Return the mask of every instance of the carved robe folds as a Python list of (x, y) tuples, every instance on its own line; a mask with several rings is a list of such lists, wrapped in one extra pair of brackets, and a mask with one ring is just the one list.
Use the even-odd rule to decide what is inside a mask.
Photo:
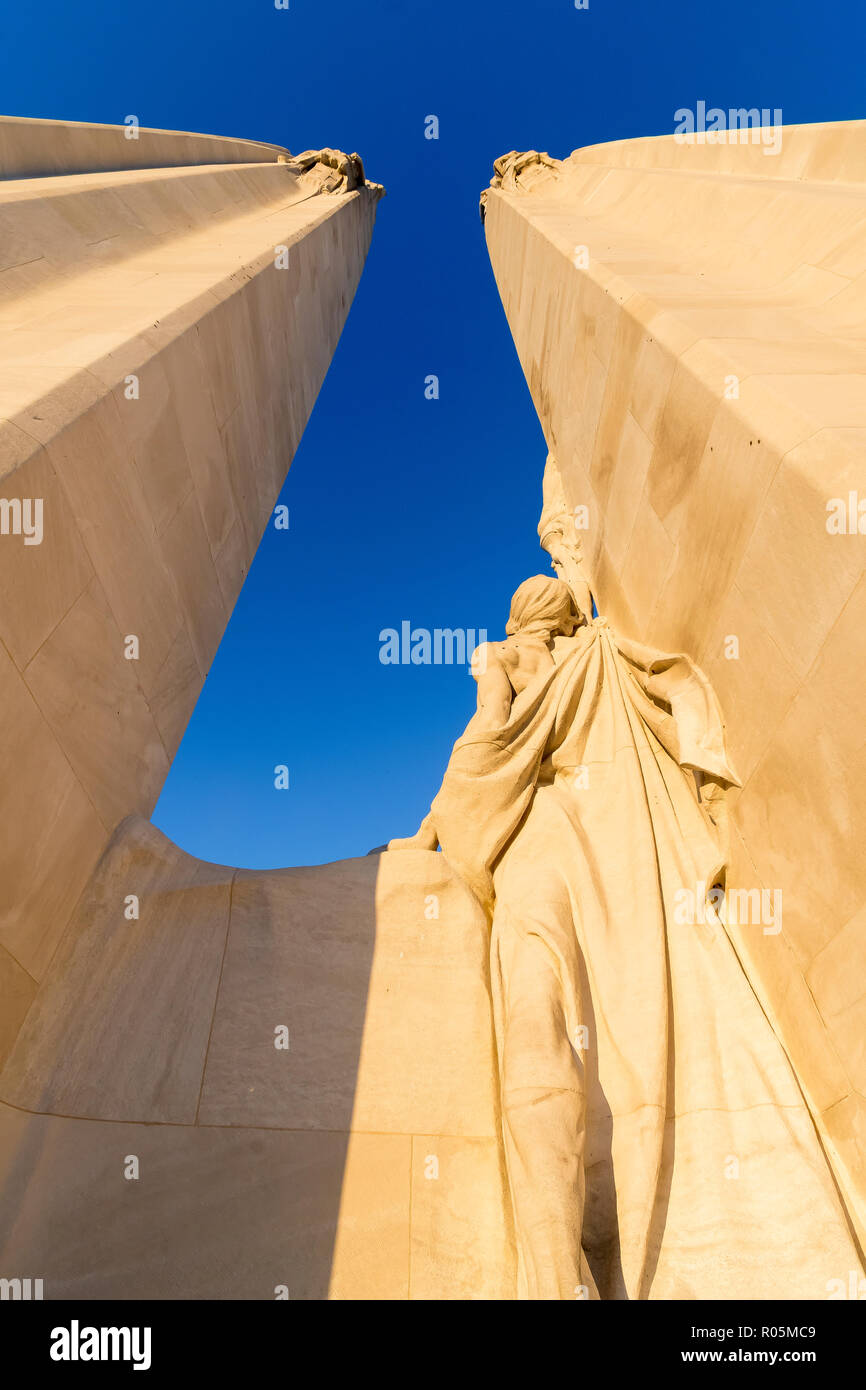
[[(719, 837), (696, 793), (693, 768), (724, 784), (737, 781), (725, 758), (723, 728), (711, 687), (686, 657), (664, 656), (615, 638), (601, 619), (571, 638), (556, 638), (553, 667), (516, 698), (505, 726), (459, 739), (432, 811), (443, 852), (484, 904), (492, 920), (491, 975), (501, 1082), (503, 1139), (518, 1244), (521, 1296), (532, 1298), (827, 1298), (829, 1282), (861, 1267), (833, 1181), (792, 1069), (743, 971), (722, 923), (703, 898), (724, 873)], [(697, 895), (695, 921), (682, 922), (683, 889)]]

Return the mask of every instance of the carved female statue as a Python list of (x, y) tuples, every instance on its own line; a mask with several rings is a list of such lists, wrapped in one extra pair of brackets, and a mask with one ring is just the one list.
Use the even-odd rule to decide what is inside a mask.
[(455, 746), (438, 795), (417, 836), (390, 844), (441, 850), (485, 907), (491, 922), (491, 990), (500, 1069), (503, 1148), (514, 1217), (520, 1295), (529, 1298), (826, 1297), (827, 1281), (860, 1266), (847, 1222), (790, 1065), (757, 1001), (709, 895), (720, 897), (725, 871), (724, 790), (737, 780), (726, 758), (722, 720), (709, 682), (687, 657), (657, 653), (613, 635), (603, 619), (590, 619), (561, 579), (536, 575), (514, 593), (505, 641), (480, 647), (472, 662), (478, 686), (478, 710)]

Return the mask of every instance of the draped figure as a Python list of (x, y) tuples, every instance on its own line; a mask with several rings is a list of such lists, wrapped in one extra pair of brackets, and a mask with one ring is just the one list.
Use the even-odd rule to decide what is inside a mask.
[[(738, 781), (727, 757), (721, 713), (708, 680), (685, 654), (662, 654), (613, 633), (606, 621), (581, 609), (572, 587), (558, 578), (534, 576), (514, 594), (505, 642), (485, 644), (473, 657), (479, 708), (453, 751), (431, 811), (417, 835), (389, 846), (439, 847), (483, 906), (491, 925), (490, 978), (500, 1078), (502, 1142), (517, 1244), (519, 1297), (571, 1299), (827, 1297), (831, 1281), (861, 1268), (856, 1243), (796, 1077), (743, 969), (723, 924), (726, 859), (725, 791)], [(549, 535), (554, 504), (542, 519)], [(560, 562), (580, 565), (574, 550)]]

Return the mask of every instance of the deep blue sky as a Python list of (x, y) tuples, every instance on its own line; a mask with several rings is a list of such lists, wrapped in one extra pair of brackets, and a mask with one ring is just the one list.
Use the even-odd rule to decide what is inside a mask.
[[(409, 618), (415, 627), (475, 627), (500, 638), (511, 592), (526, 575), (547, 569), (535, 535), (545, 448), (491, 275), (476, 205), (497, 154), (535, 147), (561, 157), (582, 144), (672, 131), (677, 107), (782, 107), (785, 123), (862, 117), (866, 113), (863, 0), (796, 5), (778, 0), (727, 0), (723, 5), (650, 0), (590, 0), (589, 11), (575, 11), (572, 0), (439, 0), (433, 5), (394, 0), (291, 0), (290, 11), (276, 11), (271, 0), (81, 0), (1, 1), (0, 106), (4, 113), (115, 123), (134, 113), (144, 125), (250, 137), (302, 149), (327, 145), (362, 153), (369, 177), (386, 185), (367, 266), (334, 361), (281, 496), (292, 517), (288, 534), (267, 530), (155, 812), (154, 821), (184, 848), (204, 858), (253, 867), (310, 863), (364, 853), (393, 835), (411, 833), (437, 789), (452, 742), (474, 708), (474, 684), (464, 667), (385, 667), (378, 661), (378, 631)], [(424, 140), (424, 117), (433, 112), (441, 121), (439, 142)], [(289, 766), (291, 790), (275, 791), (272, 768)], [(426, 374), (440, 376), (441, 399), (424, 400)]]

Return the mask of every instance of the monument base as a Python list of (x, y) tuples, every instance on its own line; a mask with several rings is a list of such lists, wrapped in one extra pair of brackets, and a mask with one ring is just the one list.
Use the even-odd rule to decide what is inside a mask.
[(140, 816), (120, 825), (82, 900), (0, 1079), (0, 1274), (43, 1278), (45, 1299), (513, 1299), (515, 1274), (499, 1142), (495, 1054), (487, 982), (488, 935), (482, 912), (439, 854), (421, 851), (276, 871), (235, 870), (190, 858)]

